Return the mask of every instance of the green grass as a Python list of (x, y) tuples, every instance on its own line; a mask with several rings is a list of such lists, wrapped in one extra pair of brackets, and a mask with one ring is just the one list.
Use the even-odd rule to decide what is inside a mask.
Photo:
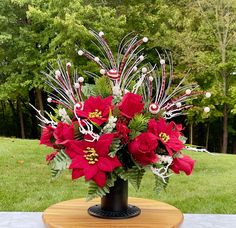
[[(68, 171), (60, 178), (52, 182), (50, 179), (50, 170), (45, 161), (45, 155), (52, 150), (39, 145), (37, 140), (25, 140), (5, 138), (0, 138), (0, 211), (42, 211), (50, 205), (60, 201), (76, 198), (86, 197), (87, 186), (82, 178), (77, 181), (71, 181)], [(169, 203), (179, 208), (185, 213), (219, 213), (236, 214), (236, 155), (218, 155), (212, 156), (207, 154), (194, 152), (185, 152), (193, 157), (197, 161), (194, 173), (188, 177), (184, 175), (172, 175), (166, 191), (157, 196), (153, 190), (154, 179), (150, 173), (145, 176), (140, 191), (136, 192), (131, 186), (129, 189), (129, 196), (154, 199)]]

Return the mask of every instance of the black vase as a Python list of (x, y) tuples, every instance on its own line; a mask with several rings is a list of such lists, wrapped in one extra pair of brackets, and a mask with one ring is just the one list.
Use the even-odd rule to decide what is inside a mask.
[(110, 193), (106, 194), (105, 196), (101, 198), (101, 204), (92, 206), (88, 209), (88, 213), (93, 216), (101, 218), (112, 219), (123, 219), (133, 217), (138, 215), (142, 212), (141, 211), (138, 207), (131, 205), (128, 204), (128, 181), (124, 181), (123, 179), (119, 178), (118, 177), (113, 187), (110, 188)]

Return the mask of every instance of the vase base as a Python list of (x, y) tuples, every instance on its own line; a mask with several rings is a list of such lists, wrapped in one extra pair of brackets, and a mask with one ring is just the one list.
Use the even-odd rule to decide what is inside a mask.
[(141, 212), (140, 208), (137, 207), (132, 205), (128, 205), (128, 207), (126, 210), (122, 211), (117, 211), (119, 212), (113, 211), (108, 211), (101, 209), (101, 205), (95, 205), (89, 208), (88, 209), (88, 213), (93, 216), (100, 218), (109, 219), (124, 219), (133, 217), (138, 216)]

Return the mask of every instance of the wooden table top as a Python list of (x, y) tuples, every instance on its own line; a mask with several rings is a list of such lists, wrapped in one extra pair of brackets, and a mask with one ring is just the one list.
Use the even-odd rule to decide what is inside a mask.
[(166, 203), (161, 202), (153, 200), (139, 198), (135, 198), (129, 197), (129, 204), (137, 206), (141, 209), (141, 213), (139, 216), (127, 219), (103, 219), (94, 217), (88, 214), (87, 209), (92, 205), (100, 203), (100, 199), (96, 199), (88, 202), (86, 202), (84, 198), (80, 199), (75, 199), (58, 203), (51, 206), (44, 211), (43, 216), (43, 220), (47, 227), (68, 228), (83, 228), (87, 227), (94, 228), (100, 227), (107, 228), (128, 228), (132, 227), (145, 228), (170, 228), (179, 227), (183, 220), (183, 215), (180, 210)]

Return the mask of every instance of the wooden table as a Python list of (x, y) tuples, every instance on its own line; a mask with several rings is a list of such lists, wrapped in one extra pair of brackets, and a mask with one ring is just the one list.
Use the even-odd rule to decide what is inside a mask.
[(43, 214), (43, 220), (47, 227), (68, 228), (81, 228), (86, 227), (95, 228), (99, 227), (108, 228), (128, 228), (133, 227), (145, 228), (149, 227), (156, 228), (170, 228), (179, 227), (183, 220), (183, 215), (180, 210), (168, 204), (161, 202), (147, 199), (135, 198), (129, 198), (129, 204), (138, 206), (141, 210), (141, 214), (137, 217), (126, 219), (117, 219), (119, 220), (97, 218), (90, 215), (87, 212), (88, 207), (100, 203), (100, 199), (97, 199), (87, 202), (83, 199), (77, 199), (61, 202), (53, 205), (46, 209)]

